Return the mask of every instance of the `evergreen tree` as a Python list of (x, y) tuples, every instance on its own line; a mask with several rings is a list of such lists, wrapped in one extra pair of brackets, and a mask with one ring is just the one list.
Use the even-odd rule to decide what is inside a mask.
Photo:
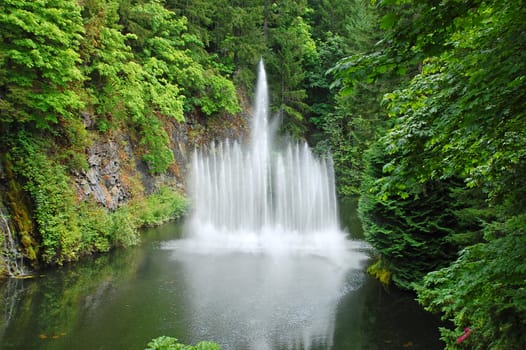
[[(524, 6), (516, 1), (444, 1), (436, 6), (427, 2), (418, 2), (411, 6), (405, 1), (381, 1), (388, 13), (381, 19), (389, 45), (371, 54), (353, 58), (345, 63), (345, 74), (353, 80), (366, 79), (374, 80), (387, 73), (410, 73), (415, 75), (407, 84), (385, 95), (384, 103), (393, 124), (379, 142), (386, 156), (378, 161), (368, 190), (374, 194), (367, 205), (362, 206), (363, 213), (384, 229), (383, 238), (397, 245), (417, 237), (412, 230), (398, 231), (386, 224), (391, 220), (407, 216), (415, 201), (422, 203), (424, 190), (429, 184), (440, 183), (446, 186), (435, 201), (440, 207), (427, 215), (427, 221), (433, 223), (460, 201), (456, 199), (450, 203), (451, 181), (457, 179), (463, 180), (462, 191), (475, 191), (480, 194), (460, 212), (477, 214), (478, 224), (468, 228), (464, 235), (451, 237), (459, 246), (458, 259), (452, 259), (449, 266), (428, 274), (418, 288), (419, 298), (430, 310), (443, 312), (445, 318), (453, 320), (456, 331), (443, 329), (442, 333), (449, 349), (466, 346), (475, 349), (519, 349), (524, 344), (525, 320), (525, 270), (524, 265), (526, 185), (525, 181), (526, 147), (524, 103), (525, 82), (524, 35), (526, 12)], [(455, 340), (467, 326), (473, 331), (459, 345)], [(392, 208), (378, 216), (375, 210), (376, 206)], [(391, 252), (376, 241), (389, 260)], [(461, 229), (452, 224), (453, 232), (461, 233)], [(411, 222), (410, 227), (419, 228), (418, 222)], [(403, 258), (412, 260), (408, 251)], [(380, 237), (369, 228), (371, 236)]]
[[(314, 10), (311, 16), (317, 30), (318, 62), (309, 67), (309, 79), (308, 86), (309, 100), (314, 102), (309, 116), (311, 137), (316, 146), (322, 153), (330, 149), (334, 162), (338, 193), (343, 196), (360, 194), (360, 186), (365, 168), (364, 153), (386, 125), (380, 102), (382, 94), (399, 82), (400, 78), (384, 77), (375, 81), (360, 79), (348, 80), (344, 72), (349, 57), (361, 57), (375, 48), (380, 39), (379, 16), (376, 9), (367, 1), (353, 0), (341, 2), (327, 1), (313, 3)], [(338, 16), (340, 6), (346, 6), (345, 16)], [(330, 21), (323, 14), (328, 14)]]
[(251, 90), (256, 80), (255, 71), (255, 66), (266, 50), (266, 43), (264, 35), (264, 10), (263, 1), (259, 0), (228, 1), (224, 0), (219, 2), (214, 18), (214, 27), (212, 33), (214, 39), (210, 46), (210, 51), (216, 53), (221, 57), (221, 61), (226, 65), (231, 65), (233, 68), (235, 81), (238, 86)]
[(389, 273), (390, 279), (397, 287), (410, 290), (420, 283), (426, 274), (447, 266), (456, 259), (459, 249), (470, 243), (478, 241), (482, 237), (480, 220), (492, 218), (481, 202), (481, 191), (464, 189), (462, 179), (454, 178), (446, 180), (411, 184), (411, 188), (406, 188), (407, 184), (397, 184), (398, 194), (385, 195), (385, 186), (391, 186), (382, 178), (390, 156), (385, 150), (385, 146), (380, 139), (367, 152), (367, 167), (362, 186), (362, 194), (359, 201), (359, 214), (363, 225), (365, 237), (376, 249), (380, 255), (380, 260), (372, 269), (373, 274)]
[(196, 36), (200, 42), (207, 46), (212, 42), (216, 26), (214, 18), (219, 10), (220, 11), (226, 5), (229, 10), (230, 4), (220, 2), (222, 1), (199, 0), (166, 0), (166, 8), (174, 12), (179, 17), (185, 17), (187, 20), (188, 33)]
[(285, 0), (273, 2), (269, 10), (268, 30), (269, 40), (268, 44), (270, 53), (266, 61), (270, 77), (271, 91), (277, 114), (282, 121), (285, 129), (293, 135), (300, 136), (306, 129), (306, 124), (303, 116), (308, 112), (308, 106), (305, 102), (307, 95), (304, 87), (305, 73), (305, 58), (312, 55), (316, 48), (311, 35), (311, 28), (304, 18), (309, 10), (306, 1), (292, 1)]

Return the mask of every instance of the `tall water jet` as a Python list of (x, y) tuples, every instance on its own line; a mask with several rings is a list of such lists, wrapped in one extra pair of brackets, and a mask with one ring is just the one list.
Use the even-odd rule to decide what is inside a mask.
[(269, 123), (269, 104), (267, 80), (262, 60), (259, 66), (254, 112), (252, 117), (250, 138), (246, 144), (228, 140), (211, 146), (209, 150), (195, 150), (192, 163), (190, 192), (194, 209), (187, 226), (191, 238), (200, 238), (210, 244), (216, 243), (221, 246), (241, 249), (278, 251), (284, 249), (325, 251), (335, 247), (341, 248), (345, 238), (339, 227), (332, 160), (316, 158), (305, 143), (287, 142), (279, 148), (274, 141), (275, 136)]

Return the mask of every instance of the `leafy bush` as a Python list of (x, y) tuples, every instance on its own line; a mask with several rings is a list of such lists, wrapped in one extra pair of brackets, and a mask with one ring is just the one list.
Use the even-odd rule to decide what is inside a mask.
[(200, 342), (195, 345), (187, 345), (179, 343), (177, 339), (172, 337), (162, 336), (149, 341), (148, 346), (145, 350), (221, 350), (220, 346), (216, 343), (206, 341)]
[(101, 208), (92, 206), (88, 204), (83, 206), (80, 211), (84, 246), (83, 251), (89, 252), (106, 251), (113, 247), (127, 247), (135, 245), (140, 242), (140, 235), (139, 228), (159, 225), (165, 222), (179, 218), (183, 215), (187, 207), (186, 199), (180, 194), (167, 187), (161, 187), (158, 191), (146, 198), (142, 198), (130, 204), (125, 205), (112, 212), (108, 212)]
[[(469, 191), (462, 190), (462, 182), (454, 179), (439, 181), (430, 181), (419, 184), (414, 184), (409, 188), (395, 182), (391, 183), (389, 178), (381, 178), (382, 169), (387, 157), (380, 142), (370, 150), (367, 156), (369, 165), (364, 178), (363, 187), (363, 194), (359, 202), (359, 214), (363, 223), (365, 238), (381, 253), (381, 263), (377, 266), (390, 272), (392, 280), (397, 286), (406, 289), (413, 289), (413, 283), (420, 282), (426, 273), (445, 266), (455, 260), (460, 242), (456, 235), (476, 232), (480, 228), (477, 222), (478, 218), (468, 217), (464, 210), (470, 197)], [(477, 239), (475, 234), (471, 239)]]
[(460, 257), (450, 266), (427, 275), (422, 285), (417, 288), (419, 301), (431, 312), (443, 312), (443, 318), (452, 320), (455, 325), (455, 330), (441, 329), (442, 337), (450, 349), (458, 347), (455, 340), (467, 326), (471, 329), (470, 335), (463, 343), (472, 350), (499, 349), (522, 349), (526, 343), (526, 289), (524, 283), (526, 272), (526, 215), (520, 215), (512, 218), (503, 223), (495, 223), (485, 228), (485, 235), (488, 241), (468, 247), (462, 252)]
[(109, 215), (111, 224), (109, 228), (109, 235), (114, 246), (129, 247), (137, 244), (139, 241), (138, 223), (134, 216), (135, 212), (125, 205)]
[(80, 230), (82, 234), (82, 241), (81, 250), (83, 254), (88, 254), (96, 252), (105, 252), (109, 251), (112, 245), (111, 238), (111, 232), (109, 228), (111, 227), (112, 221), (109, 214), (105, 211), (103, 207), (97, 206), (93, 203), (86, 203), (79, 205), (78, 211)]
[(141, 157), (148, 165), (150, 173), (157, 174), (164, 173), (173, 162), (174, 160), (174, 155), (172, 150), (169, 145), (169, 138), (160, 121), (155, 116), (151, 116), (150, 118), (142, 120), (140, 123), (141, 129), (141, 145), (145, 145), (147, 148), (147, 152)]
[(66, 261), (74, 260), (78, 257), (82, 235), (79, 228), (80, 227), (76, 210), (75, 195), (69, 183), (69, 178), (64, 167), (47, 157), (39, 143), (31, 139), (24, 131), (17, 134), (17, 145), (11, 149), (9, 155), (12, 159), (15, 171), (20, 177), (25, 179), (24, 189), (29, 193), (33, 201), (34, 209), (34, 215), (40, 235), (43, 261), (47, 264), (61, 264)]
[(157, 193), (150, 195), (147, 199), (134, 204), (133, 209), (137, 222), (139, 226), (155, 226), (167, 221), (179, 218), (184, 214), (187, 208), (187, 200), (180, 194), (167, 187), (161, 187)]

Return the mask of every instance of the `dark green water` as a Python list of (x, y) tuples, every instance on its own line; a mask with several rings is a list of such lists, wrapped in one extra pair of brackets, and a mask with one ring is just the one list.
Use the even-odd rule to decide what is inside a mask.
[[(411, 295), (392, 290), (388, 291), (364, 273), (368, 261), (360, 259), (342, 267), (314, 256), (272, 257), (248, 253), (192, 254), (176, 248), (182, 231), (180, 225), (173, 223), (145, 232), (146, 242), (140, 247), (116, 252), (56, 270), (43, 272), (42, 276), (23, 280), (10, 280), (0, 286), (0, 349), (113, 349), (144, 349), (149, 340), (160, 335), (174, 336), (183, 342), (192, 343), (205, 339), (219, 342), (224, 349), (334, 349), (338, 350), (443, 349), (443, 344), (438, 339), (438, 319), (424, 312), (413, 299)], [(353, 214), (342, 219), (351, 232), (359, 236), (359, 223)], [(362, 256), (368, 251), (358, 241), (350, 255)]]

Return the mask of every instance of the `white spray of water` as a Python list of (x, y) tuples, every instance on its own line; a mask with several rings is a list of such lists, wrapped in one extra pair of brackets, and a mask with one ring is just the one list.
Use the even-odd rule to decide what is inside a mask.
[(191, 196), (194, 209), (187, 225), (190, 238), (197, 240), (195, 247), (204, 250), (227, 249), (247, 251), (263, 251), (272, 253), (300, 251), (325, 255), (336, 250), (341, 250), (345, 243), (345, 236), (339, 227), (332, 160), (316, 158), (306, 144), (290, 142), (277, 149), (268, 119), (269, 100), (266, 74), (262, 61), (259, 67), (254, 114), (251, 121), (251, 136), (248, 144), (228, 141), (218, 144), (213, 144), (208, 152), (195, 150), (192, 166)]

